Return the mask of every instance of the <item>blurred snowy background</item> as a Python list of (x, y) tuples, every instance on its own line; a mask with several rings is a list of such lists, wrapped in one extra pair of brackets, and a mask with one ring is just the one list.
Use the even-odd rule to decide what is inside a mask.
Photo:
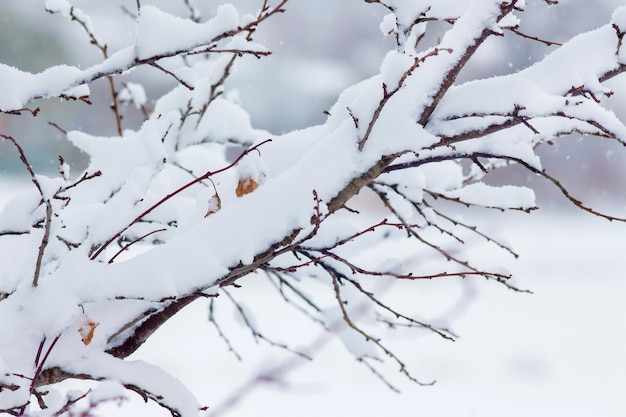
[[(381, 5), (366, 4), (363, 0), (289, 0), (286, 13), (276, 17), (257, 32), (256, 39), (275, 53), (259, 61), (250, 56), (240, 60), (227, 88), (235, 87), (239, 91), (243, 105), (251, 114), (253, 125), (277, 134), (323, 122), (323, 111), (330, 107), (344, 88), (376, 73), (384, 55), (392, 46), (392, 39), (383, 37), (378, 26), (386, 11)], [(68, 24), (61, 16), (46, 14), (43, 0), (0, 0), (0, 61), (31, 72), (40, 71), (51, 65), (68, 64), (86, 67), (101, 60), (100, 52), (92, 45), (78, 24)], [(615, 142), (573, 135), (541, 150), (545, 166), (568, 186), (575, 195), (590, 203), (626, 205), (625, 193), (615, 192), (626, 189), (625, 151)], [(52, 109), (48, 119), (0, 116), (0, 126), (5, 133), (13, 134), (23, 142), (34, 165), (41, 170), (56, 170), (57, 154), (62, 153), (67, 160), (76, 160), (82, 165), (80, 155), (63, 139), (63, 135), (47, 124), (50, 119), (65, 129), (80, 129), (97, 133), (114, 133), (111, 111), (100, 112), (79, 103), (63, 104), (41, 101), (37, 105)], [(613, 11), (624, 0), (562, 0), (558, 6), (548, 7), (543, 0), (529, 0), (526, 12), (522, 13), (522, 32), (556, 42), (562, 42), (581, 32), (593, 29), (608, 22)], [(485, 43), (458, 81), (502, 74), (529, 66), (554, 49), (539, 42), (521, 38), (508, 33), (504, 42), (498, 39)], [(129, 44), (133, 38), (133, 20), (122, 8), (132, 12), (136, 6), (133, 0), (113, 0), (102, 2), (76, 0), (71, 3), (91, 14), (96, 34), (108, 44), (111, 53)], [(505, 178), (492, 178), (494, 184), (512, 180), (519, 184), (530, 184), (538, 190), (540, 202), (544, 204), (568, 204), (558, 197), (550, 185), (520, 169), (512, 168), (505, 171)], [(140, 81), (147, 87), (149, 100), (158, 97), (165, 89), (174, 85), (174, 81), (155, 69), (134, 70), (125, 81)], [(617, 93), (607, 102), (622, 117), (626, 117), (626, 84), (621, 77), (608, 84)], [(17, 159), (7, 145), (0, 144), (0, 168), (7, 173), (21, 172)], [(142, 3), (157, 4), (165, 10), (188, 17), (189, 13), (182, 0), (151, 0)], [(262, 2), (258, 0), (234, 0), (234, 4), (244, 13), (255, 13)], [(222, 1), (199, 0), (194, 3), (206, 18)], [(133, 128), (140, 122), (140, 113), (125, 116), (125, 127)], [(107, 89), (106, 81), (100, 81), (92, 87), (96, 94)], [(93, 108), (107, 107), (108, 102), (95, 102)]]
[[(539, 203), (547, 212), (528, 215), (517, 213), (482, 219), (491, 229), (501, 229), (522, 256), (515, 262), (499, 253), (485, 253), (508, 266), (517, 276), (517, 285), (534, 290), (534, 295), (517, 294), (491, 283), (472, 281), (415, 285), (415, 292), (392, 294), (422, 311), (426, 320), (445, 312), (461, 338), (455, 344), (429, 337), (393, 341), (416, 375), (423, 380), (438, 379), (436, 386), (422, 388), (400, 382), (402, 396), (388, 390), (335, 341), (319, 352), (316, 360), (289, 375), (289, 386), (266, 385), (245, 398), (229, 416), (320, 416), (560, 416), (621, 416), (626, 414), (626, 302), (625, 265), (626, 225), (612, 224), (572, 210), (554, 188), (515, 168), (491, 181), (532, 185), (539, 193)], [(253, 58), (243, 58), (227, 87), (236, 87), (255, 125), (277, 134), (321, 122), (342, 89), (377, 72), (380, 61), (392, 44), (377, 29), (385, 9), (357, 0), (289, 0), (286, 13), (260, 29), (255, 38), (275, 53), (259, 61)], [(198, 302), (160, 332), (137, 356), (160, 363), (170, 372), (192, 382), (200, 398), (211, 405), (219, 404), (254, 372), (284, 358), (273, 349), (254, 344), (250, 338), (233, 336), (245, 359), (242, 365), (231, 355), (206, 320), (206, 306)], [(0, 62), (33, 72), (61, 63), (86, 67), (102, 59), (79, 27), (45, 12), (43, 0), (0, 0)], [(588, 203), (622, 216), (626, 211), (626, 149), (611, 141), (573, 136), (542, 149), (544, 166)], [(48, 122), (52, 121), (64, 128), (114, 134), (113, 117), (105, 102), (94, 102), (95, 110), (79, 103), (37, 102), (48, 110), (44, 117), (0, 115), (0, 130), (19, 139), (38, 172), (55, 172), (58, 153), (81, 168), (85, 161)], [(528, 11), (522, 14), (522, 32), (559, 42), (608, 22), (612, 12), (623, 0), (562, 0), (560, 6), (546, 7), (543, 0), (528, 0)], [(531, 65), (555, 48), (508, 34), (505, 42), (487, 42), (462, 78), (467, 79), (502, 74)], [(135, 0), (76, 0), (71, 3), (92, 14), (95, 30), (112, 52), (130, 43), (133, 21), (119, 6), (134, 10)], [(249, 278), (238, 295), (254, 300), (270, 331), (290, 331), (305, 344), (318, 334), (284, 310), (274, 308), (268, 286)], [(26, 178), (13, 147), (0, 143), (0, 203), (17, 190), (13, 177)], [(161, 73), (149, 69), (132, 72), (126, 81), (142, 80), (151, 100), (175, 84)], [(609, 102), (622, 119), (626, 119), (626, 80), (620, 76), (609, 86), (617, 92)], [(168, 11), (188, 15), (182, 0), (151, 1)], [(231, 2), (244, 12), (255, 12), (260, 0), (236, 0)], [(207, 17), (221, 1), (197, 0), (196, 4)], [(133, 128), (140, 122), (139, 113), (126, 117), (126, 127)], [(206, 356), (206, 362), (189, 364), (184, 360), (192, 355)], [(106, 89), (105, 81), (94, 84), (94, 96)], [(237, 327), (235, 320), (225, 316), (224, 328)], [(148, 415), (143, 407), (130, 416)]]

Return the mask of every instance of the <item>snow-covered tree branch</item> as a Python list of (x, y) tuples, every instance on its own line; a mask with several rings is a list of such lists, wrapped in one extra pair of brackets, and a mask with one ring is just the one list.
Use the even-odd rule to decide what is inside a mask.
[[(87, 13), (64, 0), (48, 0), (42, 4), (60, 24), (80, 25), (89, 41), (101, 52), (102, 62), (84, 69), (61, 64), (33, 74), (0, 63), (0, 111), (11, 118), (42, 117), (35, 100), (60, 98), (78, 100), (85, 106), (102, 100), (112, 105), (116, 136), (106, 137), (59, 127), (70, 142), (90, 156), (87, 170), (76, 174), (61, 157), (58, 176), (35, 173), (18, 137), (0, 132), (2, 139), (14, 148), (34, 187), (7, 203), (0, 215), (0, 411), (13, 415), (86, 415), (101, 403), (123, 400), (126, 388), (158, 403), (176, 416), (201, 415), (210, 404), (200, 404), (183, 384), (152, 364), (126, 359), (184, 307), (201, 298), (210, 299), (211, 309), (222, 302), (233, 302), (255, 337), (304, 358), (315, 354), (269, 339), (228, 289), (250, 274), (268, 277), (287, 302), (345, 343), (348, 350), (387, 385), (394, 386), (380, 369), (387, 363), (412, 381), (426, 385), (379, 336), (380, 331), (397, 325), (425, 329), (448, 340), (455, 334), (400, 311), (377, 294), (388, 282), (482, 277), (520, 292), (506, 272), (465, 256), (462, 249), (476, 236), (516, 256), (512, 247), (454, 216), (457, 207), (531, 211), (536, 208), (533, 190), (514, 184), (498, 187), (483, 182), (487, 174), (514, 163), (548, 180), (577, 207), (610, 220), (625, 220), (587, 206), (543, 168), (535, 150), (542, 144), (576, 132), (626, 144), (626, 126), (606, 105), (604, 99), (614, 93), (604, 84), (626, 71), (626, 6), (616, 10), (610, 23), (560, 44), (535, 38), (555, 50), (540, 62), (512, 74), (457, 83), (457, 79), (487, 39), (523, 35), (518, 29), (526, 7), (524, 0), (424, 1), (365, 0), (388, 11), (379, 28), (397, 44), (380, 65), (380, 73), (343, 91), (322, 124), (277, 136), (253, 127), (235, 92), (226, 90), (224, 84), (243, 56), (263, 57), (271, 52), (254, 41), (255, 30), (280, 14), (288, 14), (288, 0), (262, 1), (257, 14), (241, 15), (233, 5), (221, 5), (213, 16), (205, 19), (189, 0), (181, 1), (191, 13), (188, 17), (175, 16), (139, 0), (125, 11), (135, 20), (135, 43), (109, 52), (106, 33), (99, 33)], [(125, 79), (135, 68), (155, 67), (169, 83), (173, 78), (178, 86), (156, 98), (152, 109), (145, 97), (156, 93)], [(423, 263), (409, 265), (384, 254), (400, 243), (429, 256)], [(59, 394), (54, 386), (68, 379), (102, 381), (95, 389)], [(138, 129), (125, 128), (123, 114), (128, 103), (142, 109), (145, 119)], [(109, 80), (108, 98), (90, 95), (90, 85), (99, 78)], [(435, 42), (426, 36), (433, 24), (445, 25), (445, 34)], [(212, 314), (208, 315), (231, 350), (235, 351)], [(370, 206), (354, 200), (357, 194), (370, 198)], [(325, 287), (323, 294), (311, 290), (311, 283)]]

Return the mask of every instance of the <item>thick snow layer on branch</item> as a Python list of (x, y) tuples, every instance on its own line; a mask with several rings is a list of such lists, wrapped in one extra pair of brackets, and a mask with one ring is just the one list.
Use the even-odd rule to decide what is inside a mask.
[[(29, 73), (4, 64), (0, 64), (0, 79), (7, 80), (7, 82), (3, 88), (3, 93), (0, 97), (0, 110), (5, 111), (15, 110), (23, 107), (33, 97), (53, 97), (61, 95), (76, 86), (74, 81), (80, 76), (80, 72), (79, 68), (63, 65), (49, 68), (41, 73), (35, 74)], [(72, 96), (84, 95), (88, 94), (88, 88), (84, 86), (82, 90), (74, 90)]]
[[(124, 361), (85, 346), (77, 349), (73, 344), (64, 348), (75, 349), (75, 354), (72, 358), (62, 357), (53, 354), (50, 358), (50, 363), (61, 367), (68, 372), (81, 373), (87, 372), (91, 375), (114, 381), (118, 381), (136, 388), (142, 393), (173, 410), (183, 417), (199, 416), (200, 404), (190, 391), (177, 379), (171, 376), (158, 367), (139, 360), (131, 361)], [(59, 351), (63, 350), (64, 341), (60, 341)], [(100, 395), (106, 396), (108, 392), (104, 392)], [(114, 389), (113, 394), (117, 393)]]
[(619, 31), (623, 33), (626, 32), (626, 6), (624, 6), (617, 8), (613, 13), (611, 19), (611, 23), (616, 26)]
[[(197, 48), (216, 47), (219, 40), (232, 37), (240, 29), (238, 11), (231, 5), (223, 5), (218, 8), (216, 16), (207, 22), (200, 24), (165, 13), (152, 6), (143, 6), (138, 21), (136, 44), (121, 49), (102, 62), (84, 70), (71, 66), (63, 65), (51, 67), (40, 73), (32, 74), (4, 64), (0, 64), (0, 79), (12, 81), (5, 84), (0, 101), (0, 110), (6, 112), (23, 108), (34, 99), (54, 97), (62, 95), (75, 98), (89, 95), (87, 84), (96, 79), (109, 75), (119, 74), (132, 68), (142, 61), (157, 61), (162, 58), (193, 51)], [(250, 43), (246, 45), (241, 38), (231, 40), (231, 47), (243, 48), (257, 52), (266, 52), (262, 46)], [(50, 5), (59, 12), (66, 12), (67, 6), (64, 2), (54, 2)]]
[(166, 13), (153, 6), (145, 6), (141, 8), (138, 20), (136, 47), (137, 59), (147, 59), (152, 56), (163, 55), (173, 55), (177, 52), (186, 50), (198, 46), (206, 45), (217, 40), (220, 35), (236, 30), (239, 24), (239, 15), (234, 6), (227, 4), (219, 7), (215, 16), (207, 22), (201, 24)]
[(535, 207), (535, 196), (533, 191), (527, 187), (509, 186), (502, 186), (500, 187), (492, 186), (482, 183), (474, 183), (453, 191), (445, 193), (448, 197), (458, 199), (464, 202), (478, 206), (518, 209), (529, 209)]
[(66, 17), (70, 17), (70, 13), (73, 6), (66, 0), (46, 0), (45, 6), (48, 11), (55, 13), (59, 13)]

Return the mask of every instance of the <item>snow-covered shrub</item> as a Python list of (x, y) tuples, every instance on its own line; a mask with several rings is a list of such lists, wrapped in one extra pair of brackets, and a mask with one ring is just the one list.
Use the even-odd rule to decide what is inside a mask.
[[(378, 335), (379, 329), (400, 326), (426, 329), (444, 338), (455, 338), (448, 330), (420, 321), (382, 300), (375, 290), (391, 280), (412, 281), (480, 276), (517, 290), (507, 273), (482, 268), (459, 252), (470, 237), (478, 237), (514, 254), (511, 248), (454, 216), (455, 206), (530, 211), (536, 207), (533, 191), (516, 185), (498, 187), (484, 183), (485, 174), (515, 163), (545, 178), (579, 208), (612, 220), (621, 220), (586, 207), (540, 166), (536, 146), (576, 132), (626, 143), (626, 127), (602, 102), (613, 93), (603, 84), (626, 70), (626, 8), (616, 9), (611, 23), (573, 38), (537, 64), (516, 73), (457, 84), (455, 80), (487, 38), (523, 35), (518, 28), (525, 6), (523, 0), (425, 1), (365, 0), (389, 11), (379, 28), (398, 45), (382, 60), (380, 73), (343, 91), (323, 124), (277, 136), (254, 128), (234, 93), (224, 90), (224, 83), (240, 56), (262, 57), (270, 52), (252, 39), (257, 27), (286, 11), (287, 0), (264, 2), (256, 15), (241, 15), (233, 5), (223, 5), (207, 20), (186, 0), (191, 17), (176, 16), (137, 0), (134, 44), (109, 52), (105, 34), (97, 33), (88, 15), (65, 0), (47, 0), (46, 9), (80, 25), (104, 59), (89, 68), (61, 65), (33, 74), (0, 63), (0, 112), (13, 118), (41, 117), (33, 104), (36, 99), (61, 98), (89, 104), (103, 98), (90, 96), (90, 85), (98, 79), (107, 79), (117, 134), (109, 138), (82, 131), (63, 131), (69, 141), (90, 157), (86, 171), (75, 174), (61, 157), (58, 176), (44, 176), (33, 171), (19, 139), (1, 132), (3, 140), (15, 147), (34, 184), (29, 191), (8, 202), (0, 216), (0, 411), (14, 415), (88, 415), (101, 403), (122, 401), (129, 389), (181, 416), (200, 415), (206, 410), (181, 383), (150, 363), (126, 360), (161, 326), (188, 304), (205, 297), (217, 304), (245, 275), (265, 275), (289, 302), (343, 342), (352, 354), (386, 382), (380, 361), (395, 364), (408, 379), (421, 383)], [(123, 78), (142, 65), (154, 67), (178, 85), (150, 104), (145, 86)], [(55, 386), (68, 379), (103, 381), (94, 390), (63, 391)], [(140, 109), (146, 118), (138, 129), (124, 129), (125, 103)], [(424, 255), (422, 262), (405, 263), (391, 256), (398, 245)], [(431, 45), (423, 45), (432, 21), (448, 26), (442, 37)], [(257, 337), (264, 338), (244, 306), (238, 306), (245, 323)], [(352, 198), (359, 193), (376, 202), (367, 205)], [(311, 282), (326, 289), (326, 293), (310, 290)]]

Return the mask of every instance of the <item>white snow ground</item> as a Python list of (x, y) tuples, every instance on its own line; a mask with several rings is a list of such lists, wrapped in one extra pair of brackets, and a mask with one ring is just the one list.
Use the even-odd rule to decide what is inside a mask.
[[(390, 391), (363, 366), (355, 362), (340, 343), (332, 341), (316, 354), (316, 359), (287, 374), (288, 384), (261, 384), (223, 416), (379, 416), (444, 417), (589, 416), (618, 417), (626, 414), (626, 301), (625, 261), (626, 225), (595, 218), (584, 213), (566, 214), (555, 211), (546, 213), (495, 215), (488, 222), (508, 228), (504, 234), (522, 256), (518, 261), (490, 252), (485, 256), (501, 256), (517, 278), (516, 285), (533, 290), (533, 295), (515, 293), (497, 284), (478, 279), (440, 285), (434, 281), (415, 287), (415, 294), (403, 292), (401, 301), (411, 303), (413, 299), (425, 306), (420, 311), (436, 310), (463, 292), (471, 302), (451, 325), (460, 338), (453, 343), (420, 334), (413, 339), (391, 340), (414, 374), (423, 381), (438, 380), (433, 387), (420, 387), (404, 381), (393, 364), (385, 368), (387, 377), (403, 391), (400, 395)], [(152, 339), (136, 356), (155, 362), (192, 385), (201, 401), (214, 409), (254, 373), (290, 357), (235, 331), (224, 321), (223, 328), (245, 360), (241, 363), (236, 360), (206, 321), (206, 304), (191, 305)], [(269, 317), (267, 333), (272, 334), (272, 327), (293, 327), (298, 315), (286, 315), (267, 300), (274, 296), (268, 284), (248, 280), (243, 289), (261, 301), (257, 314)], [(102, 409), (102, 415), (154, 416), (168, 414), (137, 401), (120, 412), (113, 408)], [(307, 344), (318, 336), (311, 327), (300, 327), (298, 340)], [(6, 197), (17, 190), (11, 183), (0, 181), (0, 208)]]
[[(470, 289), (475, 296), (468, 310), (451, 326), (461, 338), (452, 344), (430, 337), (402, 341), (399, 349), (416, 376), (423, 380), (438, 379), (433, 387), (419, 387), (409, 383), (401, 383), (402, 394), (398, 395), (388, 389), (348, 355), (342, 345), (334, 342), (322, 351), (315, 361), (295, 371), (288, 380), (297, 382), (287, 389), (266, 385), (242, 401), (228, 416), (422, 416), (426, 417), (473, 416), (489, 417), (566, 416), (623, 416), (626, 411), (626, 301), (625, 259), (626, 225), (611, 223), (582, 214), (563, 216), (556, 213), (515, 216), (506, 234), (522, 256), (517, 262), (509, 262), (520, 286), (534, 290), (533, 295), (515, 293), (497, 284), (476, 280)], [(196, 345), (188, 339), (200, 336), (193, 321), (204, 316), (203, 306), (192, 306), (199, 314), (180, 318), (179, 323), (188, 323), (186, 329), (171, 330), (177, 337), (165, 332), (160, 337), (166, 347), (145, 352), (148, 357), (157, 359), (193, 378), (199, 389), (208, 388), (208, 400), (244, 376), (236, 362), (183, 365), (185, 355), (171, 355), (178, 349), (199, 353), (219, 343), (213, 330)], [(433, 298), (444, 300), (441, 288), (433, 291)], [(262, 365), (244, 363), (245, 370), (256, 369)], [(258, 287), (258, 297), (264, 298), (263, 289)], [(255, 344), (247, 343), (248, 350), (257, 348)], [(255, 353), (244, 350), (248, 358)], [(404, 381), (394, 375), (393, 382)]]

